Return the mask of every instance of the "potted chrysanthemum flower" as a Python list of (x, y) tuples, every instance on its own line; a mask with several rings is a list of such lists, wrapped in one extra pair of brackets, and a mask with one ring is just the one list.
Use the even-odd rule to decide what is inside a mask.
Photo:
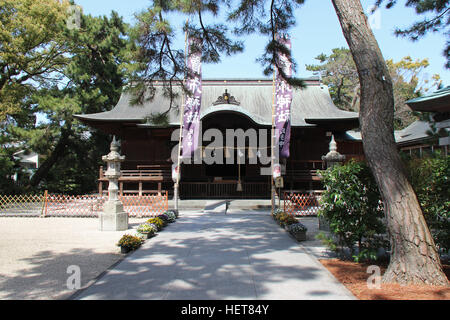
[(157, 228), (155, 225), (148, 223), (144, 223), (140, 225), (139, 225), (137, 229), (137, 232), (145, 238), (143, 239), (147, 239), (151, 237), (157, 232)]
[(291, 235), (298, 241), (304, 241), (306, 240), (306, 236), (307, 228), (306, 226), (299, 222), (297, 223), (295, 223), (288, 226), (288, 230)]

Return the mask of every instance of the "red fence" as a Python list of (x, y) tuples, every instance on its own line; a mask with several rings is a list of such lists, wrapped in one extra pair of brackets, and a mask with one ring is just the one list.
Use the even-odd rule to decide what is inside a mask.
[[(107, 201), (107, 197), (98, 195), (92, 195), (74, 196), (49, 194), (46, 192), (42, 195), (38, 195), (24, 196), (20, 195), (4, 196), (0, 195), (0, 216), (30, 216), (53, 217), (98, 217), (103, 210), (103, 204)], [(137, 195), (135, 196), (118, 196), (123, 203), (124, 209), (130, 217), (150, 217), (158, 215), (168, 210), (168, 191), (164, 192), (141, 196)]]
[(119, 199), (123, 202), (124, 210), (132, 217), (149, 217), (158, 215), (163, 213), (168, 210), (168, 192), (166, 191), (160, 194), (146, 195), (138, 196), (140, 195), (119, 196)]
[(294, 192), (284, 192), (284, 211), (289, 214), (297, 216), (316, 216), (320, 208), (320, 198), (321, 194), (317, 192), (308, 193)]
[(103, 208), (103, 204), (106, 198), (100, 196), (90, 195), (77, 196), (48, 194), (47, 196), (44, 196), (44, 209), (42, 215), (44, 217), (97, 217)]
[(0, 195), (0, 216), (6, 216), (17, 217), (21, 216), (28, 217), (38, 217), (42, 215), (44, 208), (44, 202), (45, 194), (41, 194), (37, 195), (33, 194), (26, 194), (24, 195)]

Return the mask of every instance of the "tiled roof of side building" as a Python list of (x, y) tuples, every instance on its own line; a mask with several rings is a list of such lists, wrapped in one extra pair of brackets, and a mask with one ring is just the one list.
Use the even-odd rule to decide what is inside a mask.
[(401, 130), (395, 132), (395, 135), (397, 144), (402, 145), (414, 143), (420, 141), (426, 140), (431, 138), (429, 133), (432, 129), (429, 122), (417, 120), (411, 124), (407, 127)]
[(416, 111), (429, 112), (450, 112), (450, 86), (446, 87), (426, 95), (416, 98), (407, 101), (406, 104), (412, 109)]

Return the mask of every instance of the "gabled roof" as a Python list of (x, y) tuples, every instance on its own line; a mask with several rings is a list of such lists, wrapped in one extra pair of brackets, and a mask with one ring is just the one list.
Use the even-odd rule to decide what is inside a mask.
[[(254, 79), (222, 80), (202, 80), (202, 98), (201, 115), (202, 119), (215, 112), (236, 112), (244, 115), (259, 125), (272, 125), (272, 95), (273, 91), (272, 80), (262, 79)], [(292, 111), (291, 120), (292, 126), (303, 127), (314, 126), (322, 120), (333, 122), (351, 121), (353, 126), (357, 126), (358, 117), (357, 113), (340, 110), (334, 105), (329, 94), (328, 87), (320, 83), (318, 78), (304, 79), (306, 87), (302, 89), (295, 89), (293, 101), (291, 107)], [(129, 93), (123, 93), (118, 103), (111, 111), (86, 115), (75, 115), (81, 120), (92, 125), (99, 122), (132, 122), (141, 123), (152, 114), (157, 114), (168, 110), (170, 100), (162, 95), (161, 84), (155, 83), (157, 89), (154, 99), (143, 104), (134, 106), (130, 105), (131, 97)], [(230, 104), (214, 104), (226, 91), (238, 101), (240, 105)], [(178, 126), (180, 122), (180, 115), (175, 109), (168, 113), (170, 126)], [(181, 98), (174, 103), (181, 105)]]

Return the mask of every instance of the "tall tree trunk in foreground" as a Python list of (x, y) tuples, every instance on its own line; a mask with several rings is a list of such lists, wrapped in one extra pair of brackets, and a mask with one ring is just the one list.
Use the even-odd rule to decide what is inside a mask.
[(378, 44), (371, 30), (359, 0), (332, 0), (344, 34), (358, 70), (361, 88), (360, 124), (365, 155), (378, 185), (384, 204), (392, 251), (390, 264), (383, 278), (383, 282), (394, 282), (404, 284), (421, 284), (448, 285), (435, 245), (426, 223), (415, 193), (405, 174), (404, 167), (395, 144), (393, 123), (394, 115), (394, 102), (392, 81)]

